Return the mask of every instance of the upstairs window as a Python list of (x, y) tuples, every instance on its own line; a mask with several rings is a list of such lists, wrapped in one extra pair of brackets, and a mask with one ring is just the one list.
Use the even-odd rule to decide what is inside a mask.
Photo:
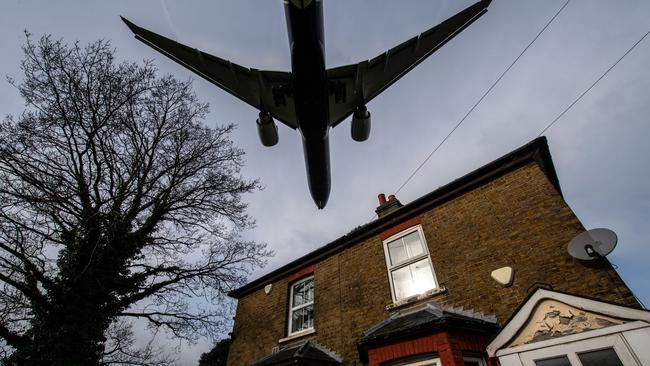
[(421, 294), (429, 290), (437, 287), (436, 281), (427, 246), (424, 237), (421, 226), (416, 226), (391, 237), (384, 241), (384, 246), (389, 278), (394, 302), (396, 302), (414, 295)]
[(296, 333), (313, 329), (314, 313), (314, 290), (313, 277), (308, 277), (291, 285), (290, 292), (289, 320), (288, 333), (291, 335)]

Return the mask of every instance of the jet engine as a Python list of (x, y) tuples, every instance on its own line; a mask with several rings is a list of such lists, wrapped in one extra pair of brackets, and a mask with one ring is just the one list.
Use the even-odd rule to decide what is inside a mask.
[(352, 122), (351, 127), (351, 135), (353, 140), (361, 142), (367, 140), (369, 136), (371, 125), (371, 118), (370, 113), (365, 106), (361, 106), (356, 108), (353, 114)]
[(257, 126), (258, 133), (260, 140), (263, 145), (268, 147), (273, 146), (277, 144), (279, 140), (277, 126), (274, 121), (270, 113), (264, 112), (260, 112), (259, 117), (256, 122)]

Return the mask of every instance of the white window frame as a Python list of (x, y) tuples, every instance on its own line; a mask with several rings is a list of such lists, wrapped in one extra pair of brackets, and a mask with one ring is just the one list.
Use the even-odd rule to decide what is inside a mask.
[(484, 358), (480, 357), (472, 356), (463, 356), (463, 360), (466, 361), (471, 361), (476, 362), (481, 366), (486, 366), (486, 362)]
[(314, 305), (315, 295), (315, 286), (314, 289), (314, 299), (310, 302), (306, 303), (293, 307), (293, 294), (295, 286), (310, 280), (313, 282), (315, 276), (311, 275), (290, 284), (289, 304), (288, 321), (288, 336), (299, 335), (305, 333), (312, 333), (314, 329), (314, 322), (312, 322), (312, 327), (304, 329), (294, 332), (292, 332), (292, 324), (293, 312), (301, 309), (310, 305)]
[(429, 359), (406, 364), (402, 365), (403, 366), (440, 366), (442, 365), (439, 358), (435, 358)]
[(527, 366), (536, 366), (536, 361), (563, 356), (567, 356), (572, 366), (582, 366), (577, 354), (606, 349), (613, 348), (624, 366), (636, 366), (638, 365), (625, 343), (620, 334), (612, 334), (612, 335), (583, 340), (576, 342), (567, 343), (520, 353), (519, 355), (522, 365)]
[[(433, 357), (433, 358), (422, 360), (416, 361), (412, 363), (407, 363), (405, 364), (399, 363), (399, 366), (442, 366), (441, 362), (439, 357)], [(464, 356), (462, 360), (473, 361), (478, 362), (480, 366), (486, 366), (486, 362), (483, 358), (471, 356)]]
[[(384, 240), (383, 241), (383, 245), (387, 270), (391, 292), (392, 299), (394, 303), (410, 298), (408, 297), (401, 299), (396, 299), (395, 289), (394, 286), (392, 272), (399, 269), (414, 263), (420, 261), (426, 257), (430, 265), (434, 286), (430, 290), (439, 288), (439, 286), (429, 251), (428, 245), (425, 238), (423, 230), (421, 225), (417, 225), (400, 232)], [(395, 265), (391, 265), (390, 254), (388, 248), (388, 243), (405, 236), (416, 231), (418, 232), (422, 243), (424, 247), (424, 253), (417, 257), (411, 258)]]

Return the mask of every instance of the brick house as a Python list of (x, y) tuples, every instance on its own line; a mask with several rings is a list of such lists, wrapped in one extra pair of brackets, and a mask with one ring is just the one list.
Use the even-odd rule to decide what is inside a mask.
[[(560, 298), (551, 307), (567, 303), (566, 309), (584, 309), (594, 315), (591, 322), (574, 323), (583, 330), (591, 330), (589, 324), (604, 324), (593, 303), (587, 308), (581, 307), (584, 301), (598, 300), (613, 307), (606, 319), (625, 319), (610, 324), (627, 328), (647, 330), (649, 321), (633, 295), (606, 259), (580, 261), (567, 254), (566, 244), (585, 229), (564, 200), (545, 138), (542, 137), (404, 206), (393, 195), (387, 200), (380, 194), (377, 219), (229, 293), (238, 302), (228, 366), (251, 365), (496, 365), (501, 354), (513, 355), (514, 340), (522, 329), (535, 329), (528, 320), (539, 302), (554, 296)], [(575, 332), (566, 329), (562, 336)], [(636, 328), (629, 324), (634, 319)]]

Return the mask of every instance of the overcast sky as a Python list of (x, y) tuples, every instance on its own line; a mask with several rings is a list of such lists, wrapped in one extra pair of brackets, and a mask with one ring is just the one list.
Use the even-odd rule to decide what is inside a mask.
[[(266, 189), (248, 196), (249, 213), (257, 219), (257, 228), (245, 234), (250, 238), (267, 242), (277, 253), (267, 267), (254, 273), (256, 277), (331, 241), (373, 218), (378, 192), (393, 193), (567, 0), (527, 1), (494, 1), (487, 14), (368, 105), (373, 125), (370, 139), (362, 144), (351, 140), (348, 121), (331, 131), (332, 192), (326, 209), (318, 211), (308, 192), (300, 138), (296, 132), (280, 124), (280, 144), (268, 149), (259, 144), (255, 127), (256, 111), (135, 40), (119, 18), (121, 14), (143, 27), (239, 64), (260, 69), (289, 70), (290, 62), (282, 1), (184, 1), (176, 0), (50, 1), (3, 0), (0, 15), (0, 73), (20, 79), (19, 63), (25, 28), (38, 37), (46, 33), (70, 42), (78, 40), (85, 43), (101, 38), (111, 40), (119, 59), (134, 61), (153, 58), (160, 71), (183, 79), (194, 77), (197, 94), (212, 105), (207, 124), (235, 123), (239, 126), (232, 139), (247, 152), (244, 176), (260, 179)], [(574, 0), (442, 148), (397, 196), (405, 204), (532, 140), (552, 120), (644, 34), (650, 29), (650, 0)], [(650, 301), (650, 250), (648, 235), (650, 204), (650, 71), (650, 39), (644, 41), (546, 133), (565, 199), (587, 228), (606, 227), (618, 232), (619, 245), (609, 257), (632, 290), (648, 305)], [(324, 4), (327, 67), (367, 60), (436, 24), (471, 4), (473, 0), (365, 1), (328, 1)], [(15, 89), (0, 82), (0, 115), (19, 113), (24, 106)], [(211, 344), (208, 339), (182, 353), (181, 362), (190, 366)]]

